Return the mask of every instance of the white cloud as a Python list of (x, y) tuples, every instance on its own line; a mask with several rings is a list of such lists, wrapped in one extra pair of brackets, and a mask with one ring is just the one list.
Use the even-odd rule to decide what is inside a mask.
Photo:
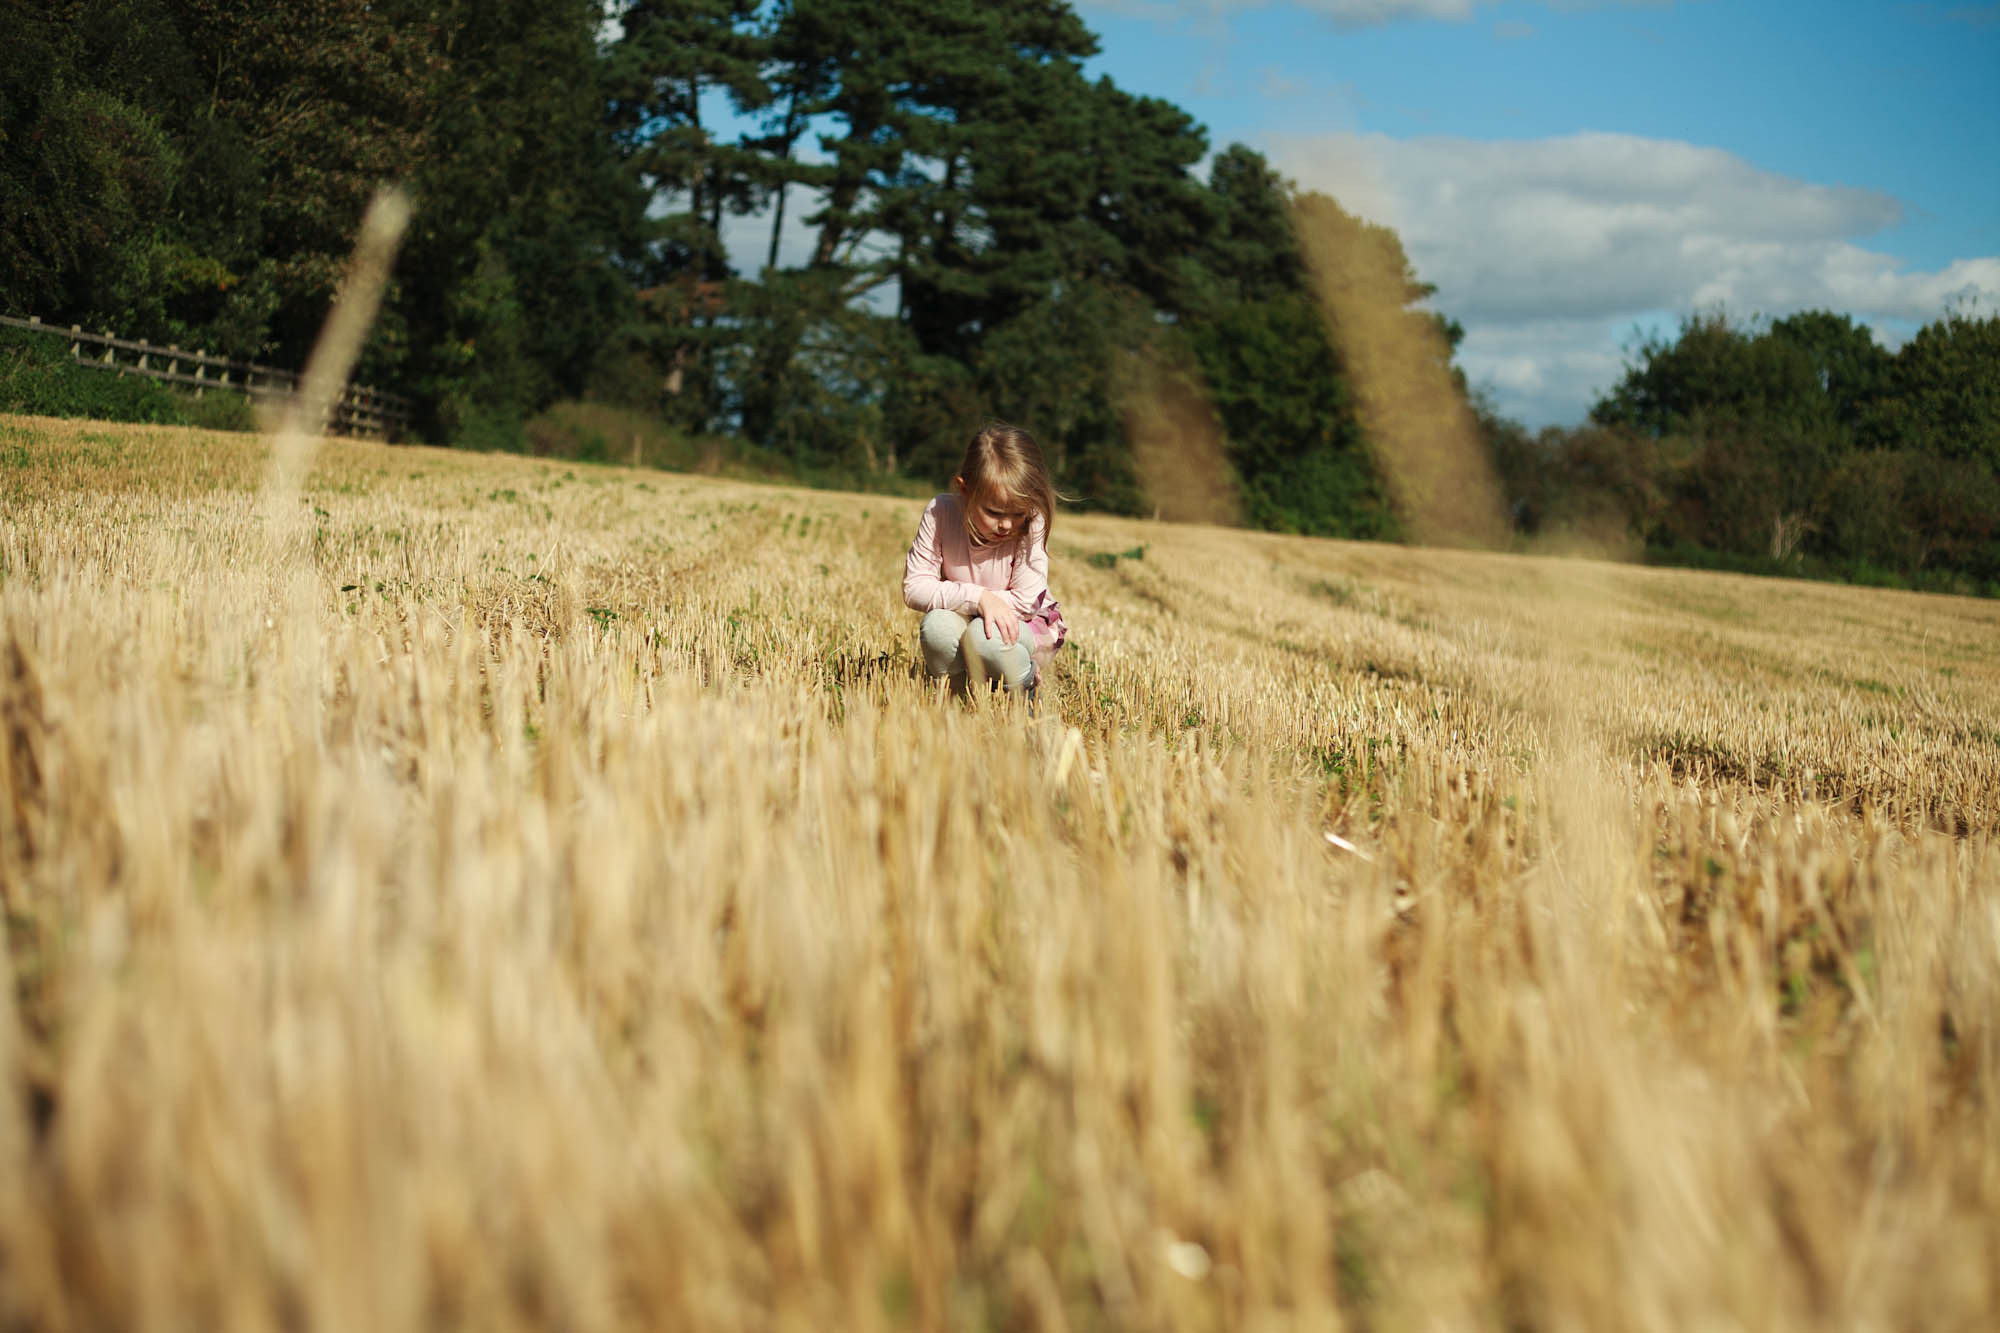
[(1552, 423), (1573, 424), (1582, 420), (1591, 402), (1618, 381), (1624, 369), (1623, 344), (1630, 339), (1632, 323), (1593, 319), (1560, 319), (1509, 325), (1470, 325), (1458, 356), (1474, 386), (1489, 389), (1502, 413), (1536, 427)]
[(1304, 187), (1332, 195), (1348, 210), (1396, 229), (1419, 275), (1439, 288), (1438, 304), (1469, 330), (1461, 357), (1475, 383), (1489, 379), (1504, 409), (1537, 421), (1574, 420), (1620, 373), (1618, 345), (1636, 321), (1720, 306), (1741, 317), (1823, 307), (1877, 322), (1927, 322), (1955, 299), (2000, 297), (2000, 256), (1961, 259), (1934, 271), (1914, 271), (1895, 256), (1858, 243), (1902, 220), (1901, 204), (1879, 191), (1817, 184), (1766, 171), (1720, 149), (1608, 133), (1505, 142), (1338, 134), (1269, 140), (1273, 162)]

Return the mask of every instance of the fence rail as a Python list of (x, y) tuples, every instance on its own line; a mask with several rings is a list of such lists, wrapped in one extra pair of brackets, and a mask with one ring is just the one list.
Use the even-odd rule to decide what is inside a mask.
[[(119, 338), (108, 332), (94, 335), (73, 324), (66, 330), (35, 317), (22, 318), (0, 315), (0, 325), (68, 338), (70, 359), (81, 366), (190, 386), (198, 395), (209, 389), (224, 389), (264, 400), (288, 399), (297, 393), (299, 376), (292, 371), (179, 348)], [(332, 407), (324, 427), (332, 433), (394, 439), (409, 427), (413, 414), (411, 401), (404, 395), (351, 383)], [(84, 347), (102, 350), (86, 356)]]

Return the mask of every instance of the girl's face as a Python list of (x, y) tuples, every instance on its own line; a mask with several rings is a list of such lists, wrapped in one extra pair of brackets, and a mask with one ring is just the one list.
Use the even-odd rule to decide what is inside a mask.
[(1029, 509), (1016, 498), (1003, 494), (987, 494), (976, 497), (968, 496), (961, 476), (954, 479), (965, 505), (968, 523), (980, 541), (989, 543), (1006, 540), (1027, 527), (1030, 517)]

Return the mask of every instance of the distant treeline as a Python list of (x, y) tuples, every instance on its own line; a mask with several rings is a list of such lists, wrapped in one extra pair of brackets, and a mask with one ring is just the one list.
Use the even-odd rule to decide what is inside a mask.
[(1858, 580), (2000, 595), (2000, 316), (1956, 311), (1924, 327), (1893, 355), (1848, 316), (1813, 310), (1762, 325), (1733, 322), (1719, 312), (1686, 320), (1675, 339), (1651, 339), (1638, 347), (1621, 382), (1594, 405), (1587, 425), (1535, 434), (1488, 415), (1487, 428), (1514, 520), (1524, 532), (1643, 547), (1657, 559), (1763, 572), (1805, 572)]
[[(1395, 235), (1293, 187), (1244, 146), (1216, 150), (1184, 110), (1082, 73), (1098, 41), (1064, 0), (644, 0), (608, 9), (598, 0), (0, 0), (10, 41), (0, 60), (0, 309), (246, 359), (300, 365), (317, 330), (360, 211), (378, 181), (403, 181), (419, 211), (359, 377), (415, 397), (425, 438), (480, 447), (525, 447), (527, 421), (559, 401), (582, 399), (753, 445), (805, 475), (943, 478), (969, 424), (990, 415), (1028, 423), (1047, 441), (1061, 487), (1096, 507), (1143, 513), (1161, 507), (1133, 443), (1166, 410), (1180, 439), (1211, 447), (1246, 522), (1294, 532), (1391, 538), (1402, 531), (1305, 256), (1356, 255), (1387, 275), (1392, 309), (1368, 315), (1421, 327), (1445, 372), (1461, 330), (1434, 312)], [(1706, 319), (1672, 345), (1648, 346), (1587, 427), (1533, 436), (1488, 412), (1481, 418), (1520, 526), (1769, 560), (1867, 561), (1887, 572), (1951, 569), (1990, 579), (1995, 367), (1991, 321), (1942, 320), (1893, 358), (1837, 317), (1807, 316), (1753, 334)], [(1986, 406), (1952, 397), (1968, 372), (1985, 377)], [(1934, 493), (1971, 507), (1930, 520)]]

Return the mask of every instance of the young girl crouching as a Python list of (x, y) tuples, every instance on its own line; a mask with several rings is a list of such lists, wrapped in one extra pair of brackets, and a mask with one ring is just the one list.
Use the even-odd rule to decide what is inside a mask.
[(990, 680), (1032, 697), (1043, 671), (1068, 634), (1058, 604), (1049, 594), (1047, 544), (1057, 496), (1037, 444), (1028, 431), (995, 422), (979, 430), (970, 441), (951, 491), (936, 497), (925, 510), (906, 559), (903, 588), (906, 605), (924, 614), (920, 629), (921, 650), (928, 675), (961, 688)]

